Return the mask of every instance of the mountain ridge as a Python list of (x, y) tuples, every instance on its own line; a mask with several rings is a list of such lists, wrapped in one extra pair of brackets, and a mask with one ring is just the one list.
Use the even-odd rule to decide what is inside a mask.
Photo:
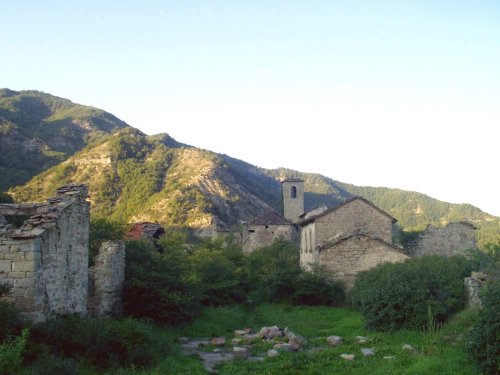
[(89, 183), (93, 215), (124, 222), (143, 221), (156, 221), (166, 225), (184, 225), (196, 228), (208, 228), (215, 216), (225, 227), (250, 220), (267, 209), (272, 208), (281, 213), (281, 188), (279, 179), (289, 177), (299, 177), (305, 180), (305, 209), (309, 210), (320, 204), (335, 205), (355, 195), (363, 196), (395, 217), (404, 230), (422, 230), (429, 224), (441, 226), (453, 221), (468, 221), (479, 227), (478, 239), (480, 244), (499, 241), (500, 235), (500, 219), (486, 213), (471, 205), (443, 202), (420, 193), (391, 188), (358, 186), (334, 180), (319, 174), (301, 172), (286, 168), (264, 169), (226, 155), (204, 150), (178, 142), (167, 134), (147, 136), (139, 130), (125, 124), (122, 128), (103, 130), (92, 140), (57, 164), (37, 175), (24, 185), (12, 188), (10, 192), (17, 201), (37, 201), (50, 196), (55, 188), (67, 182)]

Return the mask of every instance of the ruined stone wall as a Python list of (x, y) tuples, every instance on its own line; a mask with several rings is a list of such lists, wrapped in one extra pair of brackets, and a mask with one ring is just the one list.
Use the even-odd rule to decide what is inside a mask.
[(89, 269), (89, 293), (88, 310), (91, 315), (97, 316), (105, 314), (119, 315), (122, 311), (122, 293), (125, 276), (125, 245), (123, 241), (109, 241), (102, 244), (98, 254), (94, 259), (94, 266)]
[(275, 241), (281, 238), (295, 242), (298, 238), (296, 227), (293, 225), (271, 225), (246, 225), (244, 229), (243, 246), (243, 252), (249, 253), (259, 248), (271, 245)]
[(389, 244), (363, 235), (354, 235), (348, 237), (320, 250), (319, 253), (319, 264), (324, 266), (331, 272), (333, 277), (344, 282), (347, 289), (351, 289), (354, 285), (355, 279), (358, 273), (372, 268), (381, 263), (392, 262), (390, 263), (400, 262), (406, 260), (408, 256)]
[(468, 223), (459, 222), (449, 224), (445, 227), (436, 227), (429, 225), (409, 247), (408, 252), (411, 256), (420, 256), (428, 254), (434, 254), (446, 256), (459, 255), (466, 255), (466, 249), (477, 248), (476, 235), (476, 228)]
[(481, 272), (472, 272), (470, 277), (464, 279), (464, 283), (466, 288), (467, 297), (467, 301), (469, 306), (482, 306), (482, 302), (480, 298), (480, 293), (485, 283), (487, 278), (485, 274)]
[[(87, 187), (82, 185), (69, 185), (57, 190), (57, 196), (44, 205), (31, 205), (35, 213), (20, 228), (9, 231), (0, 237), (0, 282), (8, 284), (12, 287), (7, 300), (15, 304), (25, 316), (36, 321), (42, 321), (56, 314), (76, 313), (86, 314), (88, 279), (89, 209), (87, 201)], [(17, 212), (24, 214), (30, 205), (14, 205), (6, 208), (4, 204), (0, 209), (0, 215), (5, 214), (13, 215)], [(23, 206), (23, 210), (16, 210), (19, 206)]]
[(344, 237), (354, 233), (362, 233), (375, 238), (379, 238), (392, 244), (393, 223), (391, 218), (383, 214), (362, 200), (356, 199), (316, 219), (316, 244), (320, 246), (335, 239)]

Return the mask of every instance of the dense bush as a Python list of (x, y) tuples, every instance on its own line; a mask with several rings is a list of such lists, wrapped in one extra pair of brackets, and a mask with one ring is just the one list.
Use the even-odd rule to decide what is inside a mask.
[(338, 305), (344, 302), (344, 289), (342, 284), (331, 280), (323, 270), (316, 268), (309, 272), (301, 268), (299, 261), (299, 250), (295, 244), (285, 241), (278, 241), (267, 247), (256, 250), (246, 257), (246, 267), (249, 295), (254, 302), (282, 302), (294, 304), (315, 305)]
[(255, 251), (248, 255), (243, 254), (239, 244), (198, 240), (195, 244), (186, 245), (186, 233), (167, 230), (166, 236), (159, 241), (165, 250), (161, 253), (144, 243), (138, 242), (130, 242), (127, 247), (126, 264), (126, 277), (124, 291), (124, 310), (130, 316), (146, 318), (169, 323), (188, 321), (198, 315), (202, 306), (217, 306), (238, 303), (252, 303), (277, 302), (295, 304), (320, 305), (338, 305), (344, 301), (343, 286), (338, 282), (330, 280), (325, 273), (317, 269), (313, 272), (306, 272), (300, 267), (298, 247), (290, 242), (278, 241), (272, 245)]
[(430, 320), (439, 323), (446, 321), (451, 315), (464, 307), (465, 303), (463, 280), (471, 272), (470, 264), (466, 258), (457, 256), (448, 258), (433, 255), (410, 259), (402, 263), (393, 264), (389, 263), (380, 265), (373, 269), (362, 272), (358, 275), (355, 285), (351, 292), (351, 300), (354, 306), (360, 310), (364, 316), (367, 328), (382, 330), (392, 330), (404, 328), (421, 328)]
[(148, 318), (158, 321), (172, 323), (190, 320), (198, 314), (200, 307), (201, 294), (199, 288), (199, 283), (193, 278), (187, 252), (183, 248), (170, 247), (160, 254), (153, 246), (140, 242), (127, 242), (125, 281), (123, 294), (124, 310), (128, 315), (143, 318)]
[[(21, 333), (22, 327), (22, 322), (19, 316), (19, 312), (17, 310), (13, 305), (2, 300), (0, 300), (0, 343), (4, 342), (4, 341), (12, 336), (17, 336)], [(0, 284), (0, 298), (6, 295), (10, 288), (4, 284)]]
[(466, 344), (469, 354), (479, 368), (486, 374), (500, 374), (500, 285), (500, 281), (496, 280), (489, 283), (482, 293), (481, 298), (483, 303), (483, 307), (479, 312), (477, 319), (474, 323), (472, 330), (468, 335)]
[(488, 282), (481, 294), (481, 299), (484, 307), (478, 311), (478, 315), (467, 338), (466, 345), (470, 356), (479, 368), (486, 374), (500, 374), (500, 270), (500, 243), (489, 243), (484, 246), (484, 250), (473, 253), (473, 258), (479, 266), (480, 269), (488, 275)]
[(18, 373), (20, 369), (22, 364), (23, 354), (25, 348), (28, 335), (28, 330), (24, 329), (20, 337), (10, 339), (0, 344), (0, 375), (8, 375)]
[[(154, 328), (150, 325), (130, 319), (117, 320), (105, 317), (95, 318), (81, 318), (76, 316), (58, 317), (45, 323), (32, 326), (30, 339), (29, 358), (32, 362), (44, 361), (44, 357), (51, 356), (62, 359), (70, 360), (64, 367), (74, 368), (76, 360), (85, 361), (100, 369), (104, 369), (121, 366), (146, 366), (150, 364), (162, 353), (168, 352), (168, 344), (162, 341), (154, 332)], [(59, 360), (59, 365), (65, 361)]]
[(345, 299), (345, 294), (344, 285), (339, 281), (332, 280), (328, 272), (320, 267), (315, 267), (309, 272), (302, 271), (299, 275), (298, 279), (294, 281), (294, 291), (289, 301), (297, 305), (303, 305), (316, 306), (320, 305), (329, 306), (337, 306), (343, 303)]
[(206, 306), (218, 306), (233, 303), (241, 303), (245, 301), (245, 288), (242, 282), (243, 270), (242, 266), (243, 258), (241, 250), (231, 247), (227, 247), (221, 246), (213, 248), (210, 246), (203, 245), (193, 251), (189, 259), (192, 266), (193, 278), (197, 280), (201, 294), (201, 303)]

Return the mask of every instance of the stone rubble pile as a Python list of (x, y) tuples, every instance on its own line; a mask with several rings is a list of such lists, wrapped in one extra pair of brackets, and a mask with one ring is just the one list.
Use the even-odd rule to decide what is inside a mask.
[[(271, 358), (278, 357), (283, 352), (296, 352), (304, 349), (308, 341), (302, 336), (295, 333), (287, 328), (281, 328), (277, 326), (261, 327), (258, 332), (254, 332), (249, 328), (234, 331), (232, 338), (221, 337), (190, 339), (184, 336), (178, 339), (184, 355), (197, 355), (201, 360), (206, 370), (211, 373), (217, 373), (215, 367), (221, 363), (238, 358), (253, 361), (264, 361), (266, 357)], [(311, 348), (307, 352), (315, 353), (328, 348), (341, 346), (345, 340), (341, 336), (332, 335), (321, 339), (326, 341), (327, 345)], [(374, 347), (360, 347), (359, 351), (363, 357), (375, 356), (377, 352)], [(343, 353), (339, 357), (347, 361), (355, 361), (356, 355), (351, 353)], [(366, 344), (372, 339), (356, 335), (355, 342), (360, 345)], [(406, 344), (401, 348), (405, 352), (416, 353), (412, 345)], [(384, 356), (383, 360), (392, 360), (396, 356)], [(255, 355), (251, 354), (259, 351), (263, 351)]]

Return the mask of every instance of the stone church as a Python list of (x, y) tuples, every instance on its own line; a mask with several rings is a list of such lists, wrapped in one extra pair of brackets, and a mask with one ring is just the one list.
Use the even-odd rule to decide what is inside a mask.
[(412, 256), (434, 253), (447, 256), (465, 253), (465, 248), (476, 248), (475, 235), (476, 228), (466, 223), (453, 223), (443, 228), (429, 228), (421, 234), (416, 243), (405, 253), (401, 247), (395, 245), (393, 241), (396, 219), (363, 197), (355, 196), (330, 209), (325, 206), (318, 207), (308, 212), (304, 212), (304, 181), (296, 178), (282, 180), (283, 208), (283, 216), (274, 211), (266, 212), (245, 225), (243, 232), (243, 249), (247, 252), (272, 244), (278, 237), (300, 243), (300, 264), (308, 270), (315, 265), (321, 265), (331, 272), (334, 277), (344, 282), (348, 289), (353, 287), (357, 273), (372, 268), (379, 264), (389, 262), (401, 262)]
[(366, 270), (384, 262), (399, 262), (408, 258), (401, 249), (393, 245), (393, 226), (396, 221), (393, 217), (362, 197), (354, 197), (332, 208), (323, 206), (304, 213), (304, 181), (297, 178), (289, 178), (282, 181), (283, 207), (283, 217), (274, 211), (268, 211), (246, 224), (243, 233), (243, 241), (244, 251), (249, 252), (261, 247), (271, 245), (278, 237), (300, 243), (300, 262), (306, 269), (315, 264), (321, 265), (332, 272), (334, 276), (345, 283), (348, 288), (352, 287), (357, 273)]

